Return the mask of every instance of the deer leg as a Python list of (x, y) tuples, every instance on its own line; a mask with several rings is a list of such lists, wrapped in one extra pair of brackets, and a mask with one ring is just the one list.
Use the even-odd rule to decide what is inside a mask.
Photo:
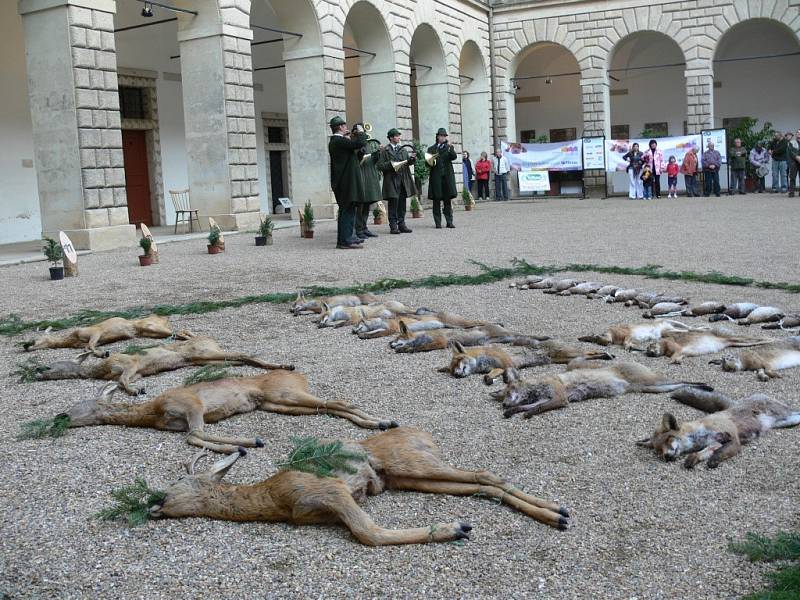
[(295, 369), (294, 365), (283, 365), (268, 363), (252, 356), (242, 353), (221, 352), (214, 355), (207, 355), (203, 357), (197, 357), (191, 361), (196, 364), (228, 364), (234, 366), (239, 366), (243, 365), (261, 368), (267, 370), (285, 370), (292, 371)]
[(141, 394), (144, 394), (144, 388), (134, 388), (132, 385), (133, 382), (141, 379), (141, 375), (139, 375), (135, 368), (127, 368), (119, 376), (117, 380), (120, 388), (124, 390), (128, 394), (134, 396)]
[(498, 487), (473, 483), (466, 483), (450, 481), (435, 481), (406, 477), (392, 479), (392, 488), (431, 493), (446, 494), (459, 496), (474, 495), (483, 495), (495, 499), (512, 507), (540, 522), (559, 529), (567, 529), (569, 520), (559, 512), (531, 504)]
[(201, 430), (195, 430), (190, 434), (203, 441), (225, 444), (235, 447), (241, 446), (243, 447), (260, 448), (264, 446), (264, 442), (259, 437), (251, 438), (241, 438), (213, 435)]
[(98, 351), (96, 348), (101, 338), (102, 332), (98, 331), (92, 335), (86, 344), (85, 349), (91, 352), (96, 357), (102, 358), (106, 357), (109, 353), (102, 351)]
[[(420, 528), (390, 529), (379, 527), (355, 501), (346, 487), (341, 483), (338, 489), (327, 489), (318, 496), (321, 505), (304, 507), (304, 510), (317, 512), (321, 509), (331, 514), (348, 527), (352, 533), (361, 543), (372, 546), (412, 544), (422, 544), (436, 542), (445, 542), (468, 538), (468, 534), (472, 527), (465, 523), (442, 523)], [(304, 522), (304, 515), (295, 507), (292, 521)]]
[(238, 452), (238, 447), (233, 445), (225, 444), (219, 444), (208, 441), (197, 435), (198, 431), (194, 431), (186, 437), (186, 442), (191, 445), (212, 451), (217, 453), (228, 454), (232, 454)]
[(611, 345), (611, 340), (607, 336), (601, 335), (589, 335), (587, 336), (582, 336), (578, 338), (579, 341), (597, 344), (599, 345), (606, 346)]

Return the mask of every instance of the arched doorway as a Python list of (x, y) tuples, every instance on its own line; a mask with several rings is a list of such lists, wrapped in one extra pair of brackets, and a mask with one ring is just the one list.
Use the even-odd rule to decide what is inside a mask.
[(396, 125), (396, 105), (394, 60), (390, 40), (386, 26), (380, 12), (369, 2), (363, 0), (353, 5), (346, 19), (343, 38), (346, 113), (348, 122), (368, 122), (374, 126), (373, 137), (383, 141), (387, 131)]
[(414, 33), (411, 43), (410, 58), (411, 80), (411, 105), (413, 137), (421, 141), (422, 145), (427, 147), (435, 142), (436, 131), (441, 127), (449, 128), (448, 84), (445, 59), (441, 43), (433, 27), (427, 24), (420, 24)]
[(796, 103), (790, 100), (800, 97), (800, 78), (796, 75), (800, 69), (800, 44), (795, 33), (782, 23), (768, 19), (750, 19), (734, 26), (724, 34), (717, 45), (714, 57), (714, 127), (735, 127), (742, 117), (751, 117), (759, 120), (758, 129), (766, 122), (771, 122), (774, 128), (783, 132), (796, 130), (798, 125)]
[(518, 55), (512, 81), (516, 130), (509, 133), (509, 139), (523, 143), (569, 141), (581, 136), (583, 119), (580, 83), (580, 71), (577, 60), (569, 50), (558, 44), (545, 42), (529, 46)]
[(489, 124), (491, 114), (489, 85), (484, 62), (477, 44), (470, 40), (465, 43), (462, 49), (459, 62), (461, 119), (462, 129), (462, 148), (470, 153), (473, 164), (483, 150), (491, 154), (491, 135)]

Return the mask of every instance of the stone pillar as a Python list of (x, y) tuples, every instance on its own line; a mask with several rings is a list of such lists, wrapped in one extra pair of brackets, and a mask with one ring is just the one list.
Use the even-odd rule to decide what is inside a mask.
[(703, 130), (713, 128), (713, 69), (709, 66), (694, 66), (690, 64), (685, 72), (687, 95), (687, 127), (689, 133), (699, 133)]
[[(343, 84), (341, 88), (342, 96), (327, 97), (326, 68), (337, 62), (336, 58), (324, 56), (320, 47), (285, 52), (283, 56), (285, 63), (289, 137), (292, 141), (290, 145), (290, 157), (292, 177), (292, 199), (295, 206), (294, 216), (308, 200), (314, 205), (315, 218), (335, 218), (336, 208), (330, 184), (330, 165), (328, 145), (330, 135), (329, 120), (335, 113), (344, 117)], [(337, 61), (343, 71), (343, 60)]]
[[(583, 72), (580, 83), (582, 95), (583, 116), (584, 122), (583, 137), (610, 137), (610, 98), (608, 77), (603, 71), (596, 72)], [(606, 174), (601, 170), (585, 170), (584, 175), (584, 186), (587, 197), (605, 197), (605, 180)]]
[(136, 244), (135, 227), (129, 223), (125, 186), (117, 80), (113, 17), (115, 10), (115, 0), (20, 0), (19, 7), (24, 29), (30, 105), (43, 235), (56, 238), (59, 230), (66, 231), (76, 248), (99, 250)]
[(202, 216), (214, 218), (222, 229), (255, 229), (259, 223), (260, 202), (258, 195), (258, 179), (251, 51), (252, 32), (246, 24), (250, 16), (244, 15), (244, 23), (208, 22), (208, 18), (194, 20), (181, 20), (178, 37), (181, 57), (181, 75), (191, 204)]

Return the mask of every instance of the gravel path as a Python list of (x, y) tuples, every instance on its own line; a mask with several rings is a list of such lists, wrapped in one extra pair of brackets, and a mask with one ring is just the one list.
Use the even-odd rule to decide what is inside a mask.
[[(348, 398), (373, 413), (431, 431), (449, 462), (462, 468), (495, 470), (537, 496), (561, 500), (572, 509), (576, 524), (567, 532), (557, 532), (505, 507), (477, 498), (390, 492), (368, 499), (363, 507), (384, 527), (410, 527), (460, 519), (475, 526), (470, 543), (369, 549), (358, 544), (344, 527), (296, 527), (284, 524), (217, 522), (201, 519), (151, 521), (139, 530), (88, 519), (109, 502), (108, 492), (141, 476), (160, 489), (182, 475), (181, 463), (194, 453), (179, 434), (115, 427), (73, 429), (62, 439), (13, 442), (20, 421), (51, 416), (99, 390), (99, 382), (66, 381), (19, 384), (6, 377), (21, 358), (12, 338), (0, 338), (3, 419), (0, 428), (0, 558), (0, 596), (196, 598), (198, 593), (223, 598), (324, 596), (467, 597), (733, 598), (762, 587), (767, 569), (728, 552), (726, 545), (752, 531), (768, 534), (798, 526), (798, 430), (774, 431), (716, 470), (687, 471), (678, 463), (663, 463), (633, 442), (651, 433), (666, 410), (685, 420), (699, 414), (661, 395), (634, 395), (584, 402), (528, 420), (504, 419), (479, 377), (456, 381), (434, 371), (448, 360), (445, 352), (397, 356), (384, 340), (360, 341), (347, 330), (318, 330), (308, 318), (293, 318), (284, 306), (261, 305), (173, 319), (178, 327), (213, 336), (225, 347), (258, 354), (273, 362), (293, 362), (310, 378), (313, 391), (324, 398)], [(657, 262), (671, 268), (710, 269), (777, 280), (797, 280), (796, 247), (781, 248), (776, 240), (793, 240), (791, 204), (780, 202), (785, 215), (755, 220), (716, 216), (714, 234), (698, 244), (700, 202), (657, 203), (644, 220), (641, 206), (622, 201), (582, 203), (568, 201), (483, 207), (471, 215), (457, 214), (455, 233), (416, 226), (414, 236), (382, 236), (367, 250), (349, 253), (329, 251), (332, 231), (323, 226), (313, 243), (279, 231), (275, 247), (256, 250), (246, 236), (231, 236), (225, 256), (204, 256), (194, 241), (166, 247), (159, 267), (133, 268), (134, 252), (110, 252), (86, 257), (78, 279), (55, 285), (41, 280), (42, 265), (3, 268), (2, 305), (28, 317), (60, 316), (82, 307), (108, 309), (150, 302), (174, 302), (294, 289), (298, 285), (469, 270), (463, 260), (471, 256), (499, 265), (515, 254), (539, 263), (576, 261), (634, 265)], [(639, 321), (639, 311), (594, 301), (511, 290), (502, 282), (486, 286), (398, 290), (391, 298), (501, 322), (511, 329), (569, 339), (619, 323)], [(370, 434), (340, 419), (252, 413), (207, 427), (217, 435), (262, 435), (267, 445), (238, 462), (227, 479), (242, 484), (266, 478), (291, 448), (290, 436), (311, 435), (360, 439)], [(702, 356), (671, 367), (665, 360), (626, 355), (676, 379), (704, 381), (736, 397), (761, 391), (796, 405), (800, 369), (786, 371), (783, 379), (761, 384), (752, 373), (723, 374)], [(634, 277), (596, 276), (607, 282), (689, 295), (693, 300), (745, 300), (797, 309), (797, 297), (777, 291), (646, 280)], [(147, 379), (148, 398), (181, 383), (189, 369)], [(567, 219), (572, 238), (596, 231), (592, 241), (566, 248), (559, 244), (555, 233)], [(669, 236), (645, 234), (636, 221), (664, 222), (666, 211), (676, 225)], [(637, 241), (616, 245), (612, 223), (624, 216)], [(38, 353), (44, 362), (75, 356), (75, 350), (52, 350)], [(759, 257), (722, 250), (725, 239), (743, 248), (759, 248)], [(743, 207), (753, 198), (714, 201)], [(555, 366), (527, 371), (527, 375), (561, 371)], [(521, 224), (522, 211), (533, 211), (536, 217)], [(758, 198), (765, 206), (778, 200)]]

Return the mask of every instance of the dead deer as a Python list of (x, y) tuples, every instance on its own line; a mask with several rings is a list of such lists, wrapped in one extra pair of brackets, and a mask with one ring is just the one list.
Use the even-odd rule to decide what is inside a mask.
[(440, 450), (428, 433), (408, 427), (399, 427), (360, 441), (342, 441), (342, 451), (349, 453), (348, 469), (338, 469), (329, 477), (293, 470), (281, 470), (264, 481), (250, 485), (225, 484), (222, 479), (244, 451), (219, 460), (205, 473), (195, 473), (196, 458), (188, 467), (189, 474), (167, 487), (160, 502), (150, 507), (151, 518), (203, 517), (243, 522), (253, 521), (284, 522), (299, 525), (322, 524), (344, 524), (358, 541), (369, 546), (430, 543), (467, 539), (472, 527), (464, 522), (442, 523), (421, 527), (395, 530), (379, 527), (357, 503), (370, 495), (377, 495), (386, 489), (466, 496), (480, 495), (497, 500), (544, 524), (563, 530), (569, 526), (569, 513), (556, 503), (531, 496), (489, 471), (468, 471), (451, 467), (442, 460)]
[(107, 384), (99, 397), (80, 402), (55, 419), (67, 417), (69, 428), (100, 425), (114, 425), (151, 428), (164, 431), (187, 431), (186, 443), (216, 452), (229, 453), (237, 452), (237, 447), (263, 447), (263, 442), (258, 438), (234, 438), (210, 435), (204, 432), (204, 425), (220, 421), (235, 415), (261, 410), (286, 415), (330, 415), (347, 419), (359, 427), (383, 430), (399, 426), (396, 421), (376, 418), (343, 401), (325, 401), (310, 393), (307, 379), (302, 373), (283, 370), (274, 371), (250, 377), (234, 377), (169, 389), (151, 400), (138, 404), (112, 403), (111, 399), (117, 387), (116, 383)]
[(113, 317), (91, 326), (79, 327), (67, 332), (55, 335), (50, 335), (49, 330), (42, 336), (34, 340), (30, 340), (23, 343), (24, 351), (32, 351), (49, 348), (84, 348), (96, 356), (107, 356), (108, 353), (96, 350), (98, 346), (138, 337), (163, 339), (174, 335), (178, 339), (189, 339), (186, 332), (174, 333), (168, 319), (154, 314), (140, 319), (130, 320), (119, 317)]
[(617, 286), (611, 285), (605, 285), (600, 288), (594, 292), (587, 294), (587, 299), (594, 299), (601, 298), (605, 299), (610, 297), (613, 298), (616, 293), (621, 289)]
[(542, 282), (529, 286), (533, 289), (543, 289), (543, 293), (548, 294), (558, 294), (569, 289), (574, 287), (582, 282), (582, 280), (572, 279), (561, 279), (553, 282), (552, 284), (545, 288), (537, 287), (546, 282)]
[(654, 449), (665, 460), (672, 461), (686, 454), (684, 466), (691, 468), (705, 460), (708, 468), (716, 468), (721, 462), (739, 454), (741, 447), (775, 428), (784, 428), (800, 425), (800, 411), (760, 394), (756, 394), (738, 402), (724, 395), (688, 388), (674, 393), (673, 399), (709, 414), (702, 418), (680, 424), (671, 413), (664, 413), (660, 425), (650, 437), (636, 443), (641, 446)]
[(631, 288), (633, 289), (619, 289), (613, 293), (603, 299), (608, 303), (626, 303), (632, 300), (641, 293), (639, 290)]
[(658, 293), (645, 292), (637, 295), (631, 300), (628, 300), (625, 304), (625, 306), (638, 306), (639, 308), (650, 309), (660, 303), (671, 303), (681, 305), (687, 305), (689, 300), (683, 297), (671, 296), (665, 296), (664, 294)]
[[(466, 329), (486, 325), (485, 321), (470, 320), (450, 313), (443, 312), (430, 315), (411, 316), (403, 316), (402, 320), (409, 331), (414, 332), (441, 329)], [(362, 319), (352, 330), (360, 339), (368, 339), (391, 336), (400, 333), (400, 317), (387, 318)]]
[(791, 314), (785, 316), (777, 322), (772, 322), (762, 326), (762, 329), (772, 330), (773, 329), (781, 329), (786, 330), (800, 327), (800, 314)]
[(670, 331), (684, 331), (705, 330), (706, 328), (693, 327), (678, 321), (664, 319), (654, 323), (645, 323), (634, 325), (621, 325), (611, 326), (604, 334), (583, 336), (578, 338), (579, 341), (594, 343), (605, 346), (612, 345), (621, 346), (627, 350), (643, 350), (646, 345), (655, 340), (659, 340), (663, 332)]
[(750, 347), (771, 344), (777, 341), (771, 338), (760, 338), (739, 336), (720, 328), (707, 331), (666, 331), (662, 333), (661, 339), (652, 341), (645, 350), (646, 355), (651, 357), (666, 356), (670, 358), (670, 362), (676, 364), (681, 363), (684, 357), (698, 356), (718, 352), (730, 347)]
[(603, 283), (595, 282), (582, 282), (558, 293), (559, 296), (581, 295), (588, 296), (600, 290), (604, 285)]
[(432, 331), (411, 332), (402, 319), (400, 323), (401, 334), (390, 343), (390, 347), (400, 353), (408, 353), (423, 352), (446, 349), (450, 343), (458, 341), (462, 346), (474, 346), (492, 344), (507, 344), (534, 347), (541, 341), (549, 339), (545, 336), (530, 336), (513, 333), (498, 325), (485, 325), (465, 330), (447, 329)]
[(336, 328), (351, 325), (357, 325), (360, 321), (375, 318), (392, 318), (401, 315), (428, 315), (431, 311), (425, 308), (415, 309), (408, 307), (402, 303), (394, 301), (352, 307), (342, 306), (331, 306), (324, 302), (322, 314), (317, 322), (319, 328), (332, 327)]
[(324, 302), (331, 306), (357, 306), (370, 303), (379, 302), (378, 298), (371, 294), (349, 295), (344, 295), (314, 298), (307, 300), (303, 292), (298, 292), (298, 296), (291, 306), (290, 311), (295, 315), (314, 314), (318, 314), (322, 312)]
[(775, 307), (765, 306), (760, 306), (752, 311), (744, 318), (738, 321), (738, 325), (747, 326), (757, 324), (777, 322), (784, 318), (785, 314), (781, 309)]
[(457, 378), (461, 378), (476, 374), (484, 374), (484, 383), (491, 385), (511, 368), (516, 370), (550, 364), (565, 364), (576, 358), (581, 357), (590, 360), (611, 360), (615, 357), (607, 352), (591, 351), (584, 351), (556, 340), (549, 340), (538, 343), (535, 349), (522, 355), (512, 356), (503, 348), (491, 346), (482, 346), (467, 348), (457, 341), (451, 344), (452, 357), (449, 365), (438, 369)]
[(779, 370), (800, 366), (800, 336), (793, 336), (781, 341), (777, 341), (766, 347), (740, 353), (738, 357), (728, 356), (710, 361), (708, 364), (721, 365), (724, 371), (728, 372), (749, 371), (756, 371), (757, 376), (760, 381), (767, 381), (772, 378), (780, 378)]
[(84, 379), (116, 380), (126, 393), (134, 395), (145, 391), (136, 389), (131, 385), (140, 378), (193, 365), (226, 364), (233, 366), (247, 365), (264, 369), (280, 369), (293, 370), (294, 366), (267, 363), (248, 354), (223, 351), (215, 340), (201, 336), (190, 336), (188, 340), (141, 349), (135, 354), (115, 353), (104, 359), (88, 364), (83, 364), (89, 353), (84, 353), (75, 360), (57, 361), (47, 366), (35, 376), (37, 380)]
[(519, 374), (512, 369), (507, 372), (508, 383), (505, 389), (492, 393), (492, 398), (503, 401), (504, 416), (509, 417), (521, 412), (527, 418), (549, 411), (566, 407), (570, 403), (595, 398), (608, 398), (630, 393), (664, 393), (674, 391), (686, 386), (697, 387), (711, 391), (712, 388), (703, 383), (672, 381), (665, 379), (639, 363), (622, 363), (611, 366), (606, 366), (581, 359), (576, 359), (570, 363), (564, 373), (525, 380), (519, 379)]

